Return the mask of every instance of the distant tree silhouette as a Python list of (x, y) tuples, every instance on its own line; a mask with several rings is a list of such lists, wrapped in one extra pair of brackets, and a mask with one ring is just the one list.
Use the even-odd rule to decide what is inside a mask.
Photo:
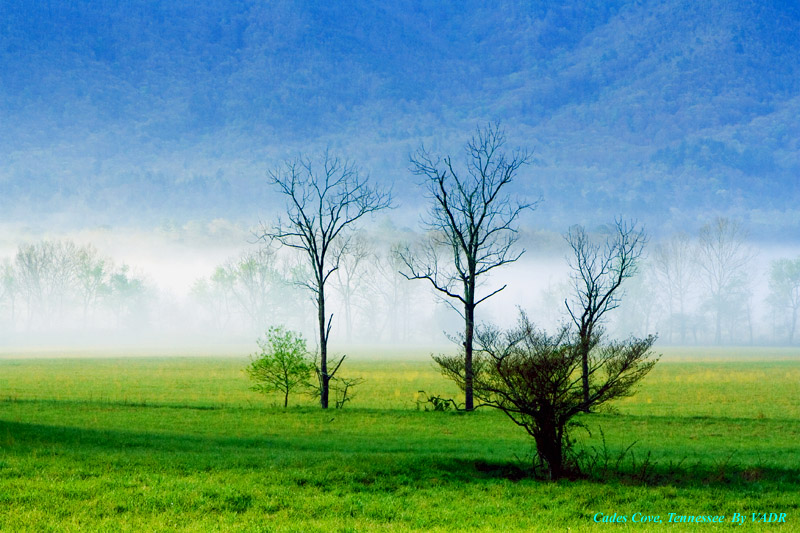
[(746, 270), (754, 256), (746, 244), (746, 232), (739, 221), (719, 217), (701, 228), (699, 233), (698, 262), (701, 282), (705, 285), (715, 322), (715, 330), (714, 343), (721, 344), (723, 318), (727, 312), (745, 292), (740, 289), (746, 281)]
[(798, 316), (800, 312), (800, 257), (794, 260), (783, 258), (771, 262), (769, 285), (770, 292), (769, 301), (775, 311), (784, 317), (784, 323), (786, 327), (788, 344), (793, 344), (797, 326)]
[(666, 295), (667, 305), (669, 313), (669, 340), (673, 341), (674, 326), (677, 321), (680, 343), (685, 343), (688, 331), (687, 326), (687, 299), (697, 279), (695, 264), (696, 245), (687, 233), (679, 233), (655, 246), (653, 257), (653, 266), (657, 277)]

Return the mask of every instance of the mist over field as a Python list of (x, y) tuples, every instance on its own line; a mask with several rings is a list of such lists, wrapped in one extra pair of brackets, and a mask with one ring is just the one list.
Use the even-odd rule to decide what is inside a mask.
[[(522, 306), (536, 323), (552, 329), (568, 318), (564, 301), (570, 294), (565, 233), (577, 223), (602, 243), (616, 217), (637, 220), (649, 237), (639, 273), (624, 284), (625, 296), (605, 325), (614, 336), (657, 334), (664, 344), (796, 344), (797, 275), (791, 270), (800, 257), (800, 12), (796, 3), (754, 2), (738, 7), (725, 2), (572, 2), (549, 8), (508, 1), (490, 7), (478, 2), (430, 5), (413, 1), (324, 5), (317, 2), (155, 2), (136, 6), (106, 2), (28, 2), (13, 0), (0, 4), (0, 130), (0, 267), (0, 346), (247, 346), (270, 325), (281, 324), (303, 331), (313, 344), (315, 311), (308, 293), (296, 284), (308, 278), (301, 256), (256, 238), (285, 211), (285, 199), (267, 182), (267, 172), (297, 155), (315, 156), (327, 149), (355, 162), (374, 184), (392, 187), (395, 208), (363, 220), (357, 235), (365, 257), (331, 277), (332, 345), (341, 349), (356, 345), (445, 347), (461, 327), (458, 315), (423, 282), (403, 279), (392, 246), (422, 242), (427, 201), (418, 176), (411, 174), (409, 156), (421, 146), (459, 162), (475, 128), (498, 120), (506, 132), (506, 149), (527, 148), (533, 156), (511, 185), (513, 196), (540, 202), (520, 219), (521, 261), (494, 271), (482, 291), (508, 286), (478, 308), (478, 320), (510, 325)], [(734, 268), (722, 302), (703, 273), (701, 233), (721, 219), (732, 223), (742, 264)], [(677, 265), (686, 270), (686, 280), (675, 280)]]

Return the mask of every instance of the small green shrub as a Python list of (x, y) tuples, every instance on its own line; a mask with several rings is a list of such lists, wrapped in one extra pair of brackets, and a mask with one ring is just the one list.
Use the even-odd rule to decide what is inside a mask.
[(246, 369), (247, 373), (255, 383), (252, 387), (254, 391), (265, 393), (280, 392), (284, 393), (284, 407), (288, 406), (288, 398), (291, 391), (309, 387), (309, 381), (314, 367), (313, 360), (307, 351), (305, 339), (300, 334), (279, 326), (270, 328), (267, 333), (266, 338), (256, 340), (261, 352), (252, 355), (251, 363)]

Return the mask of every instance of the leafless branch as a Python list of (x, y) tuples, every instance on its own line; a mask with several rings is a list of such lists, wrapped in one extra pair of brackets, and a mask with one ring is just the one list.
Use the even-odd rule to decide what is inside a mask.
[(353, 162), (334, 157), (327, 150), (319, 160), (300, 157), (268, 172), (269, 181), (286, 197), (286, 221), (280, 218), (270, 227), (262, 227), (260, 238), (271, 241), (275, 240), (288, 247), (302, 251), (308, 259), (312, 272), (312, 279), (304, 285), (314, 294), (318, 314), (320, 349), (320, 367), (322, 383), (321, 406), (326, 409), (328, 402), (328, 384), (332, 375), (327, 372), (327, 344), (332, 325), (333, 316), (325, 313), (325, 288), (330, 276), (338, 270), (349, 239), (348, 233), (360, 218), (391, 206), (391, 194), (388, 190), (370, 186)]

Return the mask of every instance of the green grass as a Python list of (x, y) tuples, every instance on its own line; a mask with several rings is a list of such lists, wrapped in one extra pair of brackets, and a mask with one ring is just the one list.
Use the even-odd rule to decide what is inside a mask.
[(696, 353), (675, 350), (667, 353), (635, 395), (617, 403), (614, 412), (583, 416), (589, 433), (577, 430), (578, 448), (594, 456), (596, 477), (550, 483), (526, 477), (531, 455), (531, 439), (500, 413), (479, 410), (471, 415), (417, 411), (418, 391), (458, 398), (457, 392), (426, 360), (348, 360), (342, 370), (367, 379), (344, 410), (321, 411), (306, 397), (293, 397), (288, 411), (279, 407), (279, 398), (253, 394), (243, 371), (246, 357), (212, 357), (3, 359), (0, 367), (0, 529), (12, 531), (350, 531), (588, 531), (622, 528), (637, 530), (723, 530), (732, 524), (597, 525), (591, 518), (598, 512), (628, 516), (638, 511), (650, 515), (724, 514), (762, 512), (787, 513), (785, 525), (746, 523), (736, 529), (793, 531), (800, 529), (800, 356), (787, 350), (763, 354), (751, 351)]

